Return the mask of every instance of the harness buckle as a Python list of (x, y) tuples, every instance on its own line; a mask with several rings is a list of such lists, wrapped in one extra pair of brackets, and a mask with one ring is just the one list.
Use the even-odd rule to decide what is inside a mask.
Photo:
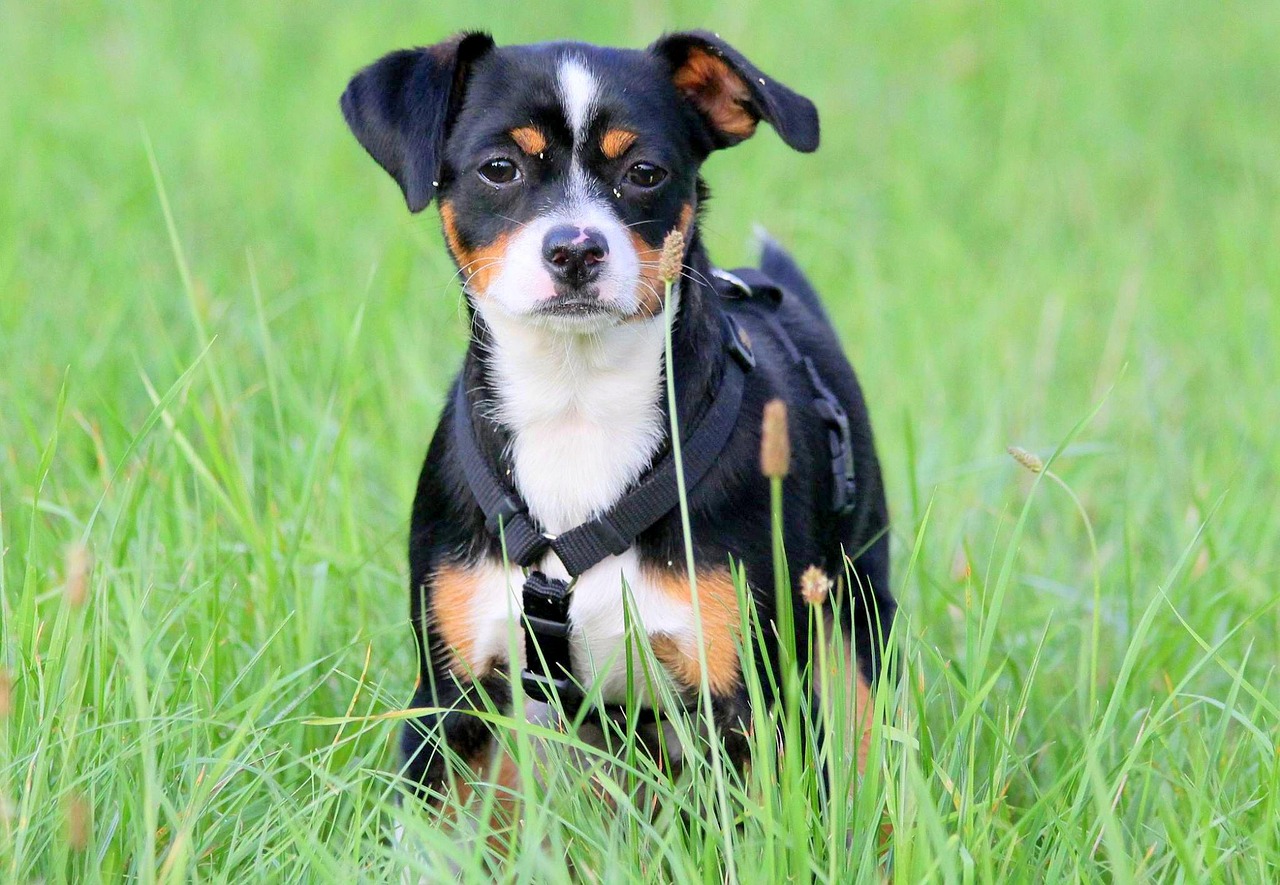
[(552, 703), (558, 700), (568, 711), (575, 708), (579, 693), (576, 685), (567, 678), (553, 678), (526, 668), (521, 672), (521, 683), (525, 696), (532, 700), (543, 703)]
[(547, 577), (542, 571), (535, 570), (530, 572), (523, 586), (523, 599), (525, 614), (534, 618), (554, 621), (567, 624), (568, 616), (568, 604), (571, 588), (567, 581)]
[(572, 588), (568, 582), (547, 577), (542, 571), (532, 571), (525, 582), (522, 595), (524, 612), (526, 664), (521, 673), (521, 681), (526, 695), (543, 703), (558, 698), (569, 707), (581, 697), (572, 679), (569, 646), (569, 602)]
[(838, 515), (843, 516), (852, 511), (855, 499), (856, 481), (851, 434), (847, 413), (831, 391), (823, 384), (811, 359), (806, 358), (804, 362), (817, 396), (813, 401), (814, 409), (828, 427), (833, 486), (831, 509)]
[(602, 538), (609, 553), (616, 556), (620, 555), (632, 546), (633, 540), (624, 537), (617, 527), (606, 515), (599, 518), (594, 521), (598, 533)]
[(731, 297), (749, 298), (753, 296), (753, 290), (738, 276), (728, 271), (718, 268), (712, 268), (710, 272), (713, 277), (727, 283), (737, 294)]
[(757, 364), (746, 333), (732, 316), (724, 315), (726, 325), (724, 337), (726, 350), (739, 364), (744, 372), (751, 371)]
[(535, 636), (540, 637), (548, 636), (560, 639), (568, 638), (569, 632), (569, 627), (567, 623), (538, 617), (526, 613), (524, 617)]

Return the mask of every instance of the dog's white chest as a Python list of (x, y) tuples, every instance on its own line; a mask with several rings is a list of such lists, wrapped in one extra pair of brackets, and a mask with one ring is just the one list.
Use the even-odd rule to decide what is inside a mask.
[[(661, 317), (616, 326), (592, 336), (549, 336), (498, 315), (487, 317), (493, 336), (497, 417), (511, 432), (511, 480), (536, 521), (553, 535), (575, 528), (611, 508), (647, 468), (664, 437), (664, 418), (660, 405), (665, 327)], [(571, 656), (575, 677), (588, 689), (603, 679), (603, 698), (612, 702), (624, 700), (628, 684), (627, 625), (630, 621), (643, 648), (645, 635), (664, 634), (681, 643), (692, 641), (691, 607), (643, 572), (633, 549), (601, 561), (577, 578), (570, 602)], [(473, 614), (478, 659), (524, 657), (524, 640), (520, 619), (523, 572), (493, 567), (476, 590)], [(538, 566), (551, 578), (569, 578), (558, 558), (550, 552)], [(634, 682), (643, 682), (643, 649), (635, 648), (630, 669)]]
[[(607, 558), (583, 574), (575, 584), (570, 602), (571, 658), (575, 678), (588, 690), (602, 680), (601, 697), (608, 702), (624, 702), (630, 681), (641, 704), (650, 696), (645, 675), (665, 680), (667, 675), (644, 652), (647, 635), (664, 634), (683, 646), (695, 641), (690, 603), (672, 596), (660, 583), (645, 576), (634, 551), (630, 550)], [(479, 570), (475, 576), (472, 617), (477, 660), (508, 660), (512, 653), (522, 667), (525, 663), (524, 632), (521, 624), (523, 571), (492, 565)], [(556, 557), (550, 553), (541, 565), (549, 577), (568, 577)], [(634, 630), (629, 675), (627, 656), (627, 622)]]
[(510, 455), (514, 485), (536, 520), (551, 534), (566, 531), (609, 509), (644, 471), (664, 437), (664, 419), (660, 404), (664, 328), (661, 317), (611, 328), (598, 335), (558, 339), (535, 333), (499, 318), (491, 322), (494, 337), (493, 362), (497, 379), (496, 416), (512, 432)]
[[(552, 534), (568, 531), (607, 510), (641, 474), (662, 436), (655, 420), (639, 420), (623, 406), (601, 399), (557, 417), (527, 426), (512, 442), (511, 454), (515, 484), (533, 517)], [(626, 397), (626, 391), (619, 391), (619, 398)]]

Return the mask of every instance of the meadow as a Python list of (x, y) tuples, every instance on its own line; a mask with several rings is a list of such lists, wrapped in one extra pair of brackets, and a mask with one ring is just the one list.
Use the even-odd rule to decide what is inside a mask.
[[(1280, 879), (1280, 435), (1280, 4), (1265, 2), (980, 3), (975, 0), (602, 3), (82, 3), (0, 1), (0, 606), (0, 881), (389, 881), (405, 870), (486, 881), (1275, 881)], [(386, 51), (481, 26), (506, 43), (565, 38), (643, 47), (666, 28), (708, 26), (820, 107), (824, 145), (811, 157), (792, 153), (769, 131), (709, 161), (708, 246), (725, 267), (749, 261), (754, 223), (791, 248), (819, 286), (867, 391), (890, 495), (903, 681), (888, 701), (869, 771), (846, 808), (824, 814), (811, 775), (789, 760), (776, 780), (733, 791), (705, 772), (673, 786), (642, 765), (633, 776), (667, 796), (667, 813), (628, 807), (629, 785), (597, 782), (612, 804), (569, 777), (527, 800), (518, 834), (492, 842), (451, 839), (423, 809), (394, 804), (396, 717), (414, 688), (404, 548), (416, 472), (466, 339), (464, 308), (433, 212), (410, 217), (397, 190), (347, 133), (336, 103), (350, 73)]]

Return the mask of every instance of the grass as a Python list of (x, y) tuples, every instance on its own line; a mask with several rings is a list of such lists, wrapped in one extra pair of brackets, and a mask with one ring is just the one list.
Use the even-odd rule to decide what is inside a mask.
[[(747, 818), (728, 823), (706, 772), (670, 786), (643, 764), (589, 785), (626, 800), (629, 785), (667, 791), (668, 816), (613, 809), (567, 772), (530, 803), (513, 851), (492, 859), (512, 881), (589, 879), (892, 880), (1275, 880), (1280, 874), (1280, 692), (1277, 688), (1280, 448), (1277, 399), (1280, 266), (1280, 9), (1273, 3), (996, 4), (873, 0), (857, 4), (459, 4), (13, 4), (0, 7), (0, 169), (0, 878), (7, 880), (387, 880), (405, 866), (447, 862), (479, 876), (486, 846), (452, 839), (424, 813), (388, 804), (395, 719), (412, 691), (403, 547), (415, 473), (465, 340), (459, 296), (433, 218), (407, 216), (396, 191), (346, 134), (335, 103), (348, 74), (383, 51), (480, 24), (507, 42), (563, 37), (642, 46), (665, 27), (710, 25), (821, 107), (825, 145), (813, 158), (790, 154), (771, 133), (710, 160), (709, 245), (725, 265), (746, 260), (750, 224), (761, 222), (796, 252), (824, 294), (868, 390), (890, 492), (904, 672), (866, 778), (850, 801), (816, 813), (814, 773), (792, 760), (732, 796)], [(1013, 444), (1049, 463), (1035, 475), (1005, 454)], [(531, 777), (528, 729), (516, 733), (524, 775)], [(422, 851), (387, 841), (402, 822)], [(888, 857), (878, 845), (881, 816), (894, 827)]]

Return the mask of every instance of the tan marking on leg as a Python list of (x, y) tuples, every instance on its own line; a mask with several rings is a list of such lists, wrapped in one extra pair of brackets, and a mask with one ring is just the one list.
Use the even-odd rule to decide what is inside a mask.
[(650, 636), (650, 646), (659, 664), (670, 673), (683, 685), (697, 685), (697, 661), (688, 658), (677, 640), (669, 634), (660, 633)]
[(455, 675), (476, 678), (486, 675), (494, 668), (493, 660), (477, 660), (473, 604), (477, 578), (471, 570), (460, 566), (442, 566), (433, 574), (430, 608), (433, 625), (452, 654), (450, 669)]
[(743, 140), (752, 135), (757, 127), (757, 120), (746, 108), (750, 101), (750, 93), (746, 85), (724, 60), (704, 50), (695, 48), (689, 52), (683, 64), (674, 74), (673, 84), (702, 111), (721, 132)]
[(534, 126), (524, 126), (510, 130), (509, 135), (521, 150), (528, 155), (536, 156), (544, 152), (548, 145), (547, 138), (541, 130)]
[[(741, 627), (737, 593), (732, 576), (726, 567), (698, 571), (697, 585), (707, 666), (707, 680), (713, 692), (720, 695), (732, 692), (740, 683), (740, 666), (737, 643)], [(694, 688), (700, 684), (700, 666), (697, 648), (691, 641), (682, 645), (668, 636), (658, 636), (653, 643), (654, 655), (683, 686)], [(692, 605), (692, 595), (687, 576), (679, 572), (661, 572), (651, 577), (663, 592), (679, 602)]]
[(520, 790), (522, 786), (519, 768), (513, 757), (504, 751), (498, 750), (496, 759), (491, 762), (487, 769), (477, 771), (478, 785), (487, 787), (495, 791), (492, 816), (492, 821), (500, 826), (493, 836), (498, 837), (515, 826), (519, 819)]
[(601, 149), (606, 158), (613, 160), (623, 155), (634, 143), (638, 137), (636, 133), (625, 129), (610, 129), (604, 133), (601, 142)]
[(870, 689), (861, 673), (856, 674), (854, 720), (853, 727), (859, 735), (857, 754), (857, 770), (860, 775), (865, 773), (867, 759), (870, 747), (872, 728), (872, 717), (874, 706)]
[[(491, 850), (501, 854), (507, 850), (519, 820), (520, 799), (518, 794), (521, 784), (519, 769), (513, 758), (490, 743), (473, 758), (466, 761), (462, 771), (451, 772), (442, 810), (442, 823), (453, 829), (458, 839), (477, 835), (472, 827), (483, 826), (489, 830), (487, 840)], [(472, 805), (477, 813), (485, 800), (484, 790), (494, 790), (494, 796), (487, 819), (482, 820), (463, 813)]]

